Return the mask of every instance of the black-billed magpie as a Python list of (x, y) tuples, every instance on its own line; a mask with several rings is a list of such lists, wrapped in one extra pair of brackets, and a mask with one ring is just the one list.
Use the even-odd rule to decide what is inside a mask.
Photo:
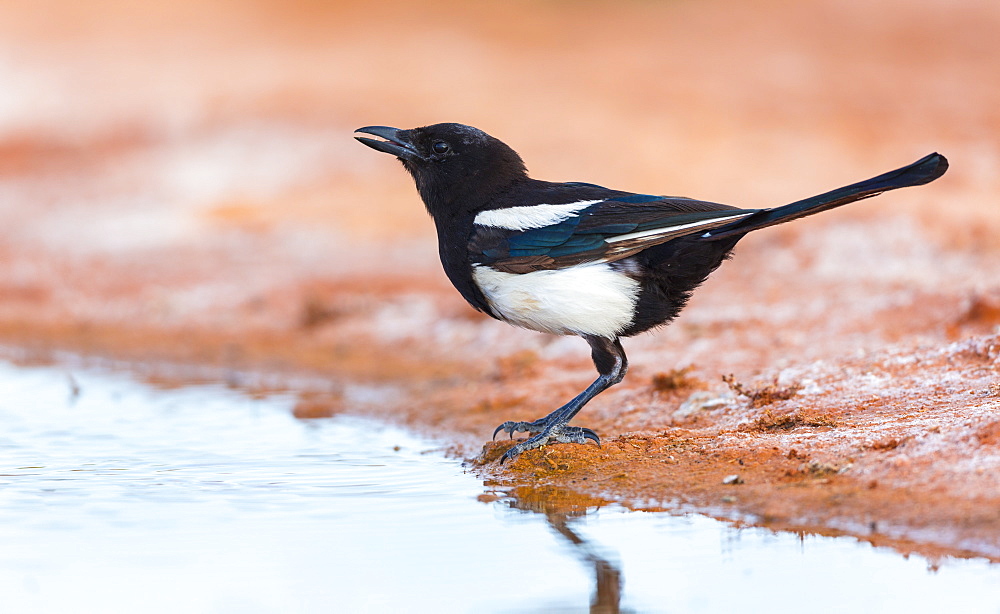
[(510, 146), (476, 128), (456, 123), (444, 123), (406, 130), (383, 126), (368, 126), (355, 131), (380, 138), (354, 137), (369, 147), (396, 156), (411, 175), (437, 230), (440, 258), (449, 280), (475, 309), (514, 325), (546, 333), (581, 336), (589, 343), (599, 376), (589, 387), (566, 404), (537, 421), (506, 421), (493, 432), (527, 432), (532, 436), (507, 449), (500, 462), (551, 442), (575, 443), (600, 442), (595, 431), (567, 424), (590, 399), (623, 379), (628, 365), (620, 340), (668, 323), (676, 317), (695, 290), (730, 254), (736, 243), (749, 232), (789, 221), (898, 188), (927, 184), (945, 173), (949, 162), (935, 152), (903, 168), (813, 197), (772, 209), (745, 209), (693, 199), (630, 193), (586, 183), (554, 183), (529, 178), (522, 159)]

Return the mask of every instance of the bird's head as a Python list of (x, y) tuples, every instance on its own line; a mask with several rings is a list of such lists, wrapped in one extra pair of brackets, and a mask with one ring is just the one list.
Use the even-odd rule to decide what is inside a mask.
[(375, 136), (379, 139), (355, 136), (358, 141), (374, 149), (396, 156), (412, 176), (423, 200), (432, 216), (453, 215), (477, 211), (486, 206), (492, 197), (526, 175), (524, 163), (515, 151), (499, 140), (473, 127), (455, 123), (442, 123), (423, 127), (405, 130), (383, 126), (371, 126), (358, 129), (356, 132)]

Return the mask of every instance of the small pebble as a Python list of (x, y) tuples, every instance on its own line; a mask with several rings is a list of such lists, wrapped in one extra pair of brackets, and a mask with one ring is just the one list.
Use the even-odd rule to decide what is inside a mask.
[(744, 482), (740, 475), (736, 474), (731, 475), (727, 476), (722, 480), (722, 483), (728, 485), (743, 484)]

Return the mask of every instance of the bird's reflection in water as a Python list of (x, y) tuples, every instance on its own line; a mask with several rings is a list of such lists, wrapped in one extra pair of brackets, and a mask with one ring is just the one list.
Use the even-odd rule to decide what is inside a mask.
[(579, 518), (611, 502), (605, 500), (580, 494), (569, 490), (548, 486), (516, 486), (518, 487), (490, 490), (495, 496), (486, 496), (484, 500), (496, 500), (512, 509), (542, 514), (551, 528), (575, 547), (573, 549), (579, 558), (594, 569), (595, 580), (590, 609), (591, 614), (616, 614), (629, 612), (620, 608), (623, 580), (620, 568), (600, 553), (596, 547), (581, 536), (572, 526)]

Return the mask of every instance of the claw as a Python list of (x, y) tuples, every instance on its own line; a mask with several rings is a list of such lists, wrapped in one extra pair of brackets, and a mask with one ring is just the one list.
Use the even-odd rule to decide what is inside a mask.
[(593, 440), (598, 446), (602, 445), (600, 439), (596, 432), (588, 428), (581, 428), (582, 436), (587, 439)]
[(493, 435), (494, 442), (497, 434), (502, 431), (506, 431), (510, 435), (510, 439), (513, 439), (513, 433), (517, 431), (522, 430), (525, 423), (512, 421), (506, 421), (496, 428)]
[(523, 449), (519, 450), (517, 449), (521, 446), (515, 445), (510, 448), (504, 452), (499, 461), (499, 464), (502, 466), (507, 460), (511, 460), (522, 452), (523, 452)]
[(510, 440), (515, 432), (526, 432), (536, 434), (542, 431), (546, 425), (540, 421), (531, 422), (515, 421), (506, 421), (496, 428), (493, 434), (493, 440), (495, 441), (496, 435), (502, 431), (506, 431), (510, 436)]

